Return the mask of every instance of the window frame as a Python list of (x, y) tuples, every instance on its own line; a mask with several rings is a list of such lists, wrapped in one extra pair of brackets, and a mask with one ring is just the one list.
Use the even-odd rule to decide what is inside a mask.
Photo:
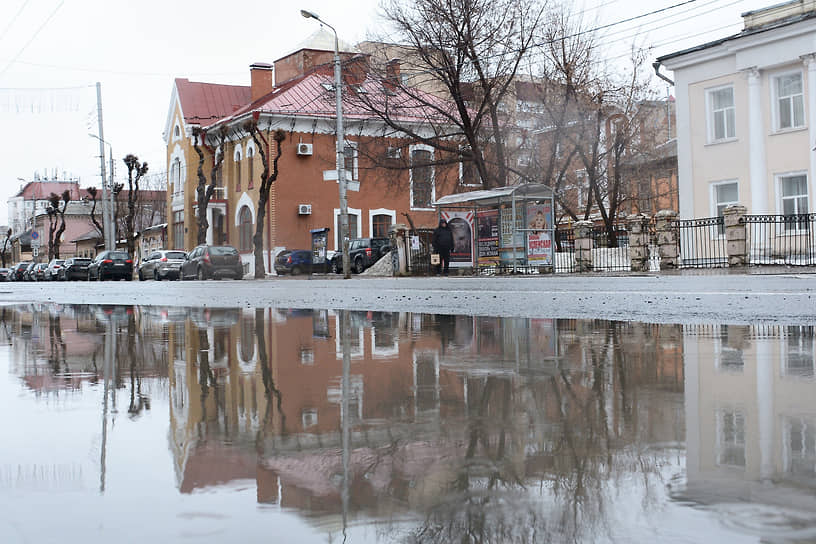
[[(735, 88), (733, 83), (726, 84), (706, 89), (705, 90), (706, 124), (707, 124), (707, 143), (712, 144), (723, 143), (737, 140), (736, 96)], [(733, 113), (733, 135), (727, 134), (728, 124), (726, 115), (724, 127), (726, 132), (723, 138), (717, 138), (716, 135), (715, 111), (713, 101), (713, 94), (726, 89), (731, 89), (732, 103), (730, 109)], [(727, 107), (726, 109), (716, 111), (728, 111)]]
[[(775, 174), (775, 188), (777, 205), (777, 209), (780, 215), (795, 215), (808, 214), (810, 207), (810, 188), (807, 170), (798, 171)], [(804, 178), (805, 195), (783, 196), (783, 184), (786, 179), (796, 178), (799, 177)], [(784, 206), (786, 200), (793, 200), (798, 209), (798, 199), (806, 198), (805, 211), (799, 210), (791, 214), (785, 213)], [(784, 224), (784, 232), (804, 232), (808, 230), (808, 225), (797, 222), (793, 225)]]
[(236, 191), (241, 191), (241, 162), (243, 158), (243, 154), (242, 145), (240, 144), (236, 144), (233, 155), (233, 169), (235, 180), (234, 186)]
[[(253, 251), (252, 236), (253, 238), (252, 225), (252, 211), (248, 205), (242, 205), (238, 212), (238, 233), (239, 251), (245, 253)], [(245, 248), (245, 229), (247, 229), (249, 234), (248, 243)], [(248, 222), (244, 220), (248, 218)]]
[[(430, 146), (423, 144), (417, 144), (409, 146), (409, 209), (419, 211), (435, 211), (432, 204), (435, 200), (435, 169), (433, 165), (434, 157), (434, 149)], [(426, 165), (429, 169), (430, 201), (427, 206), (415, 206), (414, 201), (414, 151), (427, 151), (430, 155), (429, 163)]]
[(353, 149), (351, 177), (347, 176), (346, 181), (359, 182), (359, 143), (356, 141), (344, 140), (343, 157), (343, 168), (348, 174), (349, 170), (346, 167), (346, 162), (347, 158), (346, 153), (346, 149)]
[[(800, 130), (807, 127), (807, 116), (805, 96), (805, 89), (804, 78), (802, 70), (792, 70), (784, 72), (778, 73), (771, 76), (771, 81), (770, 90), (774, 132), (784, 132)], [(799, 77), (801, 92), (797, 95), (790, 95), (786, 96), (790, 101), (791, 126), (785, 127), (781, 127), (781, 113), (780, 102), (781, 98), (779, 94), (778, 83), (781, 78), (792, 76), (797, 74)], [(802, 118), (800, 124), (795, 124), (795, 110), (793, 106), (793, 97), (800, 96), (802, 107)]]

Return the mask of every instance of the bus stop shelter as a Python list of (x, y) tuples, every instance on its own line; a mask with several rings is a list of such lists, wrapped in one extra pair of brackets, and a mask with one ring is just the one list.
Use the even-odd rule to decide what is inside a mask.
[(473, 191), (445, 196), (434, 202), (440, 220), (445, 219), (453, 232), (454, 246), (451, 256), (451, 267), (473, 267), (479, 270), (492, 269), (499, 271), (552, 271), (554, 260), (554, 202), (552, 188), (541, 184), (521, 184), (488, 190)]

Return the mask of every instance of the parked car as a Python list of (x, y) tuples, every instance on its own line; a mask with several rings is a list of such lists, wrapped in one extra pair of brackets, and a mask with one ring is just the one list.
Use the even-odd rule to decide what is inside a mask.
[(22, 274), (23, 281), (35, 281), (35, 278), (33, 274), (35, 268), (38, 263), (30, 262), (24, 270)]
[(65, 260), (64, 265), (59, 269), (58, 279), (62, 281), (81, 280), (88, 280), (88, 268), (91, 262), (91, 258), (70, 258)]
[(123, 279), (130, 281), (133, 275), (133, 264), (132, 260), (126, 251), (115, 250), (104, 251), (97, 255), (91, 262), (88, 267), (88, 280)]
[(52, 259), (48, 264), (45, 270), (44, 275), (44, 279), (48, 281), (56, 281), (58, 278), (58, 272), (62, 267), (65, 261), (60, 259)]
[(237, 249), (231, 246), (200, 245), (194, 248), (188, 255), (181, 267), (180, 274), (180, 279), (195, 279), (204, 280), (210, 278), (219, 279), (225, 277), (237, 279), (243, 279), (244, 272), (240, 255)]
[(154, 251), (148, 255), (148, 257), (142, 261), (138, 269), (138, 276), (139, 280), (143, 281), (151, 278), (158, 281), (170, 278), (179, 279), (179, 273), (181, 265), (183, 264), (187, 254), (183, 251), (179, 250), (169, 250), (163, 249)]
[(34, 267), (30, 273), (32, 281), (45, 281), (45, 272), (49, 266), (48, 263), (37, 263)]
[[(375, 263), (383, 256), (391, 250), (389, 238), (358, 238), (349, 240), (349, 255), (352, 272), (361, 273)], [(337, 273), (342, 273), (342, 252), (337, 251), (332, 260), (332, 270)]]
[(16, 264), (11, 270), (10, 277), (11, 281), (24, 281), (24, 274), (26, 270), (31, 263), (31, 261), (24, 261)]
[(312, 250), (285, 250), (277, 255), (274, 266), (277, 274), (282, 275), (288, 274), (297, 275), (304, 273), (308, 273), (312, 271)]
[(6, 268), (0, 268), (0, 281), (11, 281), (10, 278), (10, 269)]

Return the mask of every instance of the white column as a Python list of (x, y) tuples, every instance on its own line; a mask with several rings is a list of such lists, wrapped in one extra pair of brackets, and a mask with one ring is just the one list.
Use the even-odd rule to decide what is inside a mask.
[(213, 244), (213, 209), (208, 206), (206, 210), (207, 220), (209, 226), (206, 233), (206, 244)]
[(751, 197), (749, 214), (762, 214), (768, 212), (767, 203), (766, 163), (765, 158), (765, 135), (763, 125), (763, 109), (761, 89), (761, 75), (759, 70), (754, 67), (746, 71), (749, 90), (749, 160)]
[(759, 476), (761, 480), (766, 480), (774, 476), (774, 395), (774, 375), (771, 340), (767, 339), (756, 339), (756, 359), (757, 417), (758, 441), (760, 458), (759, 467)]
[(811, 212), (814, 208), (814, 198), (816, 195), (816, 162), (816, 54), (809, 54), (801, 57), (807, 69), (807, 98), (809, 137), (810, 174), (808, 178), (809, 191), (808, 206)]

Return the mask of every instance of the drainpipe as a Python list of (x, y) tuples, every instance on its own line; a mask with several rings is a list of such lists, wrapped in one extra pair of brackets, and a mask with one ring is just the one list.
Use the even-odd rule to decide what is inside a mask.
[(661, 79), (673, 86), (675, 85), (674, 81), (664, 75), (660, 73), (661, 61), (657, 61), (652, 64), (652, 65), (656, 75)]

